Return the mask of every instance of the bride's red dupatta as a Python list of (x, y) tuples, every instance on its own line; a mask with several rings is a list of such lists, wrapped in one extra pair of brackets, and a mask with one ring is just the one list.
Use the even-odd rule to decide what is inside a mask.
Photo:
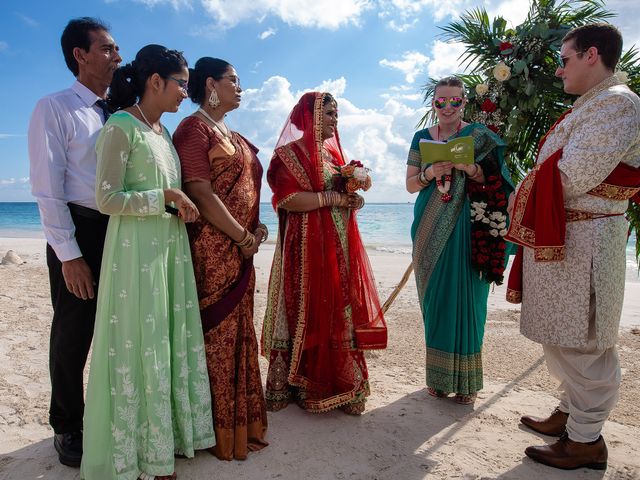
[[(299, 192), (319, 192), (324, 190), (325, 181), (322, 160), (322, 147), (331, 154), (333, 164), (337, 166), (346, 164), (337, 129), (334, 136), (323, 142), (321, 137), (324, 93), (311, 92), (304, 95), (293, 109), (280, 137), (266, 177), (274, 193), (272, 201), (280, 219), (280, 251), (275, 254), (283, 263), (281, 279), (270, 279), (270, 283), (277, 281), (284, 294), (269, 292), (273, 302), (284, 301), (292, 345), (289, 383), (308, 387), (309, 381), (317, 384), (336, 382), (336, 368), (350, 359), (350, 351), (357, 350), (386, 348), (387, 332), (368, 258), (360, 237), (354, 213), (350, 213), (346, 219), (346, 231), (341, 231), (333, 217), (338, 212), (327, 207), (303, 213), (289, 213), (279, 206), (285, 204), (288, 198)], [(273, 333), (263, 329), (263, 354), (268, 357)]]

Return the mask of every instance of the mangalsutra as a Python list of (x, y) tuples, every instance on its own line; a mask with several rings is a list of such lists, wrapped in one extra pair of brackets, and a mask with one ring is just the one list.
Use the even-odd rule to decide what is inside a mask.
[(160, 123), (160, 131), (158, 132), (149, 121), (144, 114), (140, 107), (138, 103), (133, 104), (137, 109), (141, 116), (143, 120), (149, 127), (154, 133), (161, 135), (162, 133), (162, 126)]
[(213, 119), (203, 108), (199, 108), (198, 111), (200, 113), (214, 125), (223, 136), (229, 139), (231, 138), (231, 133), (229, 129), (224, 122), (219, 122)]

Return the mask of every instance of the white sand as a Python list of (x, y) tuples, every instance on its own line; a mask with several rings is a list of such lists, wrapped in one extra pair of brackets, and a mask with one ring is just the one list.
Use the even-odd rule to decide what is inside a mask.
[[(504, 287), (497, 287), (490, 297), (484, 356), (486, 384), (474, 406), (462, 407), (449, 400), (430, 398), (424, 388), (424, 352), (423, 329), (412, 278), (387, 314), (391, 340), (387, 350), (367, 353), (372, 391), (364, 416), (355, 419), (338, 411), (320, 415), (307, 414), (295, 406), (269, 415), (268, 448), (250, 455), (247, 461), (220, 462), (207, 453), (199, 453), (194, 460), (176, 460), (176, 469), (180, 479), (372, 479), (535, 479), (640, 479), (640, 414), (637, 410), (640, 387), (640, 339), (630, 327), (640, 325), (639, 283), (627, 283), (620, 351), (624, 375), (620, 401), (603, 431), (609, 447), (609, 468), (605, 474), (584, 470), (563, 473), (534, 463), (523, 455), (524, 447), (552, 440), (523, 429), (517, 422), (522, 413), (546, 414), (557, 404), (543, 360), (541, 348), (518, 334), (518, 308), (504, 301)], [(52, 443), (52, 432), (47, 423), (49, 384), (47, 364), (49, 330), (51, 313), (43, 239), (0, 238), (0, 260), (10, 248), (26, 262), (20, 265), (0, 265), (0, 475), (0, 479), (44, 479), (69, 480), (79, 478), (79, 471), (59, 465)], [(410, 262), (409, 255), (369, 252), (382, 301), (389, 294)], [(273, 245), (265, 245), (257, 257), (256, 327), (260, 331)], [(261, 358), (262, 374), (266, 374), (266, 362)]]

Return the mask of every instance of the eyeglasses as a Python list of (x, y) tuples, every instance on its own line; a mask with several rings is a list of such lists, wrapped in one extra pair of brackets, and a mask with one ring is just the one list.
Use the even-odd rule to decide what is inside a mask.
[(461, 97), (439, 97), (434, 100), (434, 105), (438, 110), (445, 108), (447, 103), (448, 102), (451, 107), (455, 109), (460, 108), (462, 104), (464, 99)]
[(237, 89), (241, 89), (240, 80), (241, 79), (237, 76), (233, 75), (224, 75), (220, 78), (226, 78), (230, 80), (230, 81)]
[(169, 76), (168, 79), (175, 81), (183, 91), (187, 92), (188, 88), (188, 81), (183, 79), (176, 78), (172, 76)]
[(563, 57), (559, 51), (557, 53), (557, 61), (559, 65), (560, 68), (565, 68), (567, 64), (569, 59), (574, 56), (583, 54), (586, 51), (578, 51), (568, 55), (564, 56)]

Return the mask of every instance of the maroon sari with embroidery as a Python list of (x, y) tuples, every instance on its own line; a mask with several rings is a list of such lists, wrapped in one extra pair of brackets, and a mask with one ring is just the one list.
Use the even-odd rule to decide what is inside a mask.
[(294, 400), (304, 409), (314, 412), (324, 412), (339, 407), (350, 413), (362, 413), (369, 392), (368, 373), (362, 349), (386, 348), (386, 330), (369, 262), (359, 234), (354, 212), (345, 208), (325, 207), (306, 212), (290, 212), (281, 207), (294, 195), (300, 192), (316, 192), (331, 189), (332, 176), (345, 161), (336, 131), (335, 136), (323, 142), (321, 138), (324, 93), (312, 92), (304, 95), (294, 108), (280, 138), (268, 171), (267, 179), (274, 193), (272, 202), (279, 216), (279, 232), (270, 276), (267, 305), (262, 336), (262, 353), (269, 361), (266, 392), (268, 410), (280, 410)]
[[(265, 441), (267, 422), (265, 404), (258, 362), (258, 349), (253, 320), (255, 274), (252, 263), (244, 260), (234, 241), (200, 216), (196, 222), (187, 224), (203, 325), (206, 355), (212, 398), (216, 445), (211, 452), (222, 460), (245, 459), (248, 451), (258, 450), (267, 445)], [(258, 149), (234, 131), (230, 142), (198, 117), (190, 116), (183, 120), (175, 132), (173, 140), (181, 162), (183, 183), (196, 181), (209, 182), (213, 191), (220, 199), (234, 218), (249, 231), (254, 231), (259, 221), (259, 202), (262, 168), (256, 155)]]

